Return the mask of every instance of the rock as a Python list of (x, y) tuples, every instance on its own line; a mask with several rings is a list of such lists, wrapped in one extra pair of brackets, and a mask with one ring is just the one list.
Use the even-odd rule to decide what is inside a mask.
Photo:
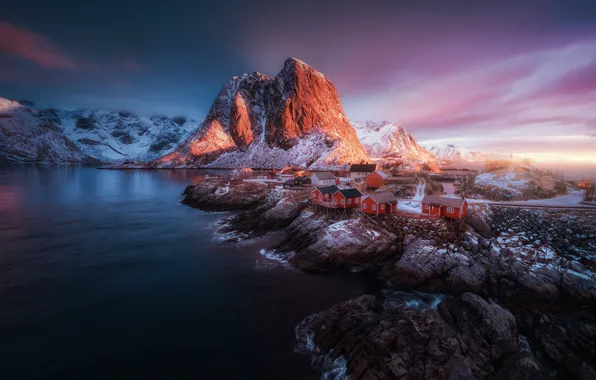
[(518, 340), (517, 327), (514, 317), (510, 312), (496, 304), (466, 292), (460, 297), (444, 300), (439, 305), (438, 310), (431, 307), (411, 307), (401, 303), (397, 307), (390, 296), (382, 302), (371, 296), (364, 296), (333, 306), (330, 310), (309, 316), (295, 328), (299, 351), (313, 356), (315, 363), (343, 360), (347, 374), (352, 378), (363, 379), (482, 379), (492, 377), (510, 359), (521, 350)]
[(303, 249), (293, 249), (294, 254), (289, 262), (301, 270), (316, 271), (323, 271), (327, 270), (369, 267), (375, 267), (380, 264), (389, 256), (396, 253), (396, 249), (393, 245), (396, 236), (386, 231), (372, 230), (362, 226), (358, 219), (351, 219), (335, 221), (327, 224), (321, 219), (317, 222), (307, 221), (301, 217), (294, 226), (300, 235), (314, 234), (308, 246)]
[(335, 87), (325, 76), (297, 59), (287, 58), (283, 68), (274, 79), (255, 72), (234, 78), (223, 86), (202, 125), (175, 151), (151, 163), (153, 167), (193, 167), (205, 165), (221, 168), (254, 167), (263, 168), (279, 168), (290, 162), (303, 167), (322, 168), (353, 162), (368, 161), (368, 157), (344, 113)]
[(181, 126), (185, 124), (186, 122), (186, 118), (182, 116), (178, 116), (173, 118), (172, 117), (172, 121), (179, 126)]
[(193, 187), (192, 189), (186, 188), (184, 192), (189, 191), (181, 202), (184, 204), (207, 211), (215, 211), (244, 210), (254, 208), (265, 202), (269, 190), (267, 185), (253, 182), (244, 182), (234, 185), (230, 185), (227, 179), (217, 178), (212, 180), (208, 179)]
[(522, 310), (519, 320), (522, 328), (528, 331), (532, 340), (537, 343), (547, 356), (569, 372), (568, 377), (575, 376), (580, 379), (585, 380), (596, 378), (596, 318), (593, 312), (587, 311), (578, 311), (564, 314), (560, 313), (556, 314)]
[(94, 123), (92, 119), (90, 118), (81, 118), (76, 120), (76, 128), (87, 130), (90, 130), (94, 128)]

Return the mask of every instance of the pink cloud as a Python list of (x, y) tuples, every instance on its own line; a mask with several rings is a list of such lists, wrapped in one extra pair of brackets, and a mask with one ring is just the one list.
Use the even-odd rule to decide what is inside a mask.
[(71, 70), (76, 69), (76, 64), (62, 53), (51, 41), (44, 36), (13, 25), (6, 22), (0, 22), (0, 53), (18, 57), (32, 61), (43, 67), (65, 69)]

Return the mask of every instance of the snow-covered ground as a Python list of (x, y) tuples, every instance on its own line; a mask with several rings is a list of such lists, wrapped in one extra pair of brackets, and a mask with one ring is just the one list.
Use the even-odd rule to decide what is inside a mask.
[(521, 194), (523, 190), (527, 189), (529, 185), (529, 181), (524, 178), (520, 178), (513, 170), (508, 172), (490, 172), (479, 174), (475, 179), (475, 186), (494, 187), (517, 194)]
[[(570, 190), (569, 194), (547, 199), (540, 199), (524, 201), (509, 201), (497, 202), (486, 199), (476, 199), (468, 198), (466, 199), (469, 204), (484, 204), (489, 203), (493, 204), (514, 205), (550, 206), (573, 207), (583, 207), (590, 208), (595, 206), (586, 205), (582, 205), (583, 197), (583, 191)], [(459, 197), (458, 195), (454, 197)]]

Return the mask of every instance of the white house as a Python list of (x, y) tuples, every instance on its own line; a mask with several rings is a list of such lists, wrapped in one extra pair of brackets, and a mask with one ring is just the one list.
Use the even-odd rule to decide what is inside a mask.
[(310, 177), (312, 182), (312, 185), (316, 187), (328, 186), (335, 185), (336, 183), (336, 179), (335, 175), (330, 172), (313, 172)]

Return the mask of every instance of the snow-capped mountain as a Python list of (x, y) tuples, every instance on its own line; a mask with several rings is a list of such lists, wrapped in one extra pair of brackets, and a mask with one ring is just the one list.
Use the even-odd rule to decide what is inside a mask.
[[(161, 116), (142, 117), (126, 112), (91, 111), (87, 110), (72, 111), (49, 109), (35, 110), (32, 104), (28, 107), (8, 100), (2, 100), (5, 108), (19, 110), (18, 114), (22, 116), (12, 118), (11, 127), (13, 132), (22, 127), (24, 133), (34, 123), (48, 128), (57, 134), (61, 134), (84, 154), (105, 162), (129, 160), (136, 161), (146, 161), (154, 159), (170, 152), (194, 130), (199, 126), (199, 122), (181, 117), (172, 118)], [(22, 149), (33, 150), (34, 146), (26, 148), (28, 140), (22, 139)], [(36, 161), (29, 156), (28, 162)]]
[(59, 164), (80, 163), (97, 163), (99, 162), (84, 153), (52, 123), (40, 117), (33, 111), (16, 102), (0, 98), (0, 162), (21, 163)]
[(129, 112), (81, 111), (38, 110), (37, 115), (53, 124), (68, 137), (85, 153), (103, 161), (114, 161), (127, 160), (142, 161), (155, 159), (171, 151), (201, 123), (181, 117), (171, 118), (163, 116), (154, 116), (148, 117), (138, 116)]
[(344, 113), (335, 87), (326, 77), (303, 62), (293, 58), (288, 58), (279, 74), (274, 79), (259, 73), (245, 74), (240, 77), (235, 77), (223, 86), (203, 124), (175, 151), (151, 163), (151, 165), (161, 167), (182, 167), (203, 166), (225, 168), (247, 167), (272, 168), (293, 164), (311, 168), (328, 168), (349, 163), (368, 161), (368, 156)]
[(435, 156), (441, 160), (455, 162), (482, 162), (490, 156), (483, 153), (473, 151), (469, 149), (458, 147), (452, 144), (449, 144), (442, 147), (436, 146), (432, 146), (430, 150)]
[(437, 161), (437, 158), (430, 152), (416, 142), (415, 138), (402, 127), (388, 121), (379, 122), (367, 121), (362, 122), (352, 122), (352, 125), (355, 129), (358, 137), (363, 146), (371, 158), (378, 162), (405, 162), (424, 163)]

